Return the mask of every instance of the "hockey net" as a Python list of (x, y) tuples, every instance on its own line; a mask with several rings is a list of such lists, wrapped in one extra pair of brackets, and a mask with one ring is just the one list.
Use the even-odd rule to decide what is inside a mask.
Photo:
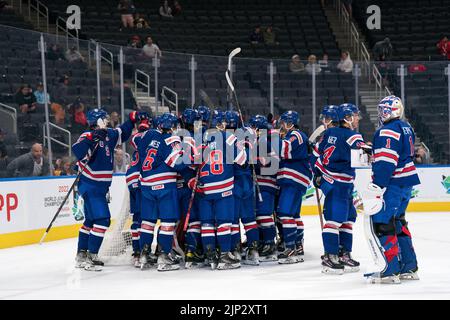
[(108, 264), (127, 264), (131, 262), (132, 258), (132, 244), (131, 229), (132, 217), (130, 214), (130, 202), (128, 190), (125, 190), (120, 210), (114, 217), (111, 222), (111, 225), (105, 235), (99, 252), (99, 256), (101, 260)]

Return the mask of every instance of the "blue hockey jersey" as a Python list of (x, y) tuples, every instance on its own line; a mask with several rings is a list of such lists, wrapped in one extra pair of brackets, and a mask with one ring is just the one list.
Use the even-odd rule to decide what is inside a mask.
[(169, 189), (176, 188), (177, 172), (187, 167), (182, 161), (182, 153), (180, 137), (152, 129), (145, 132), (137, 145), (139, 154), (140, 170), (140, 182), (142, 191)]
[(123, 142), (125, 142), (131, 135), (133, 127), (132, 122), (128, 120), (115, 129), (108, 128), (105, 141), (99, 141), (97, 149), (87, 164), (86, 161), (91, 155), (94, 150), (96, 144), (92, 138), (92, 132), (88, 131), (81, 134), (77, 142), (73, 144), (72, 149), (78, 160), (77, 164), (80, 171), (83, 170), (80, 178), (80, 182), (92, 185), (93, 187), (106, 188), (106, 189), (111, 185), (113, 172), (114, 149)]
[[(215, 199), (229, 196), (233, 194), (234, 182), (234, 163), (241, 165), (245, 164), (246, 160), (246, 151), (237, 147), (237, 139), (235, 135), (231, 135), (224, 132), (216, 131), (214, 135), (208, 135), (205, 140), (204, 160), (200, 167), (200, 174), (197, 192), (201, 192), (206, 198)], [(221, 141), (217, 141), (216, 138), (221, 139)]]
[(272, 146), (271, 140), (272, 134), (280, 135), (277, 131), (273, 130), (269, 130), (266, 134), (262, 135), (258, 138), (258, 161), (256, 167), (257, 180), (260, 188), (261, 192), (265, 192), (276, 193), (279, 188), (277, 184), (277, 174), (267, 175), (263, 175), (261, 169), (266, 168), (279, 168), (280, 160), (279, 156)]
[(293, 130), (288, 132), (284, 138), (280, 142), (280, 156), (281, 160), (280, 167), (277, 177), (277, 182), (280, 186), (285, 184), (297, 186), (303, 188), (308, 188), (312, 177), (312, 170), (309, 162), (308, 145), (308, 139), (304, 133), (298, 130)]
[(139, 157), (139, 153), (137, 149), (137, 146), (144, 133), (143, 132), (139, 132), (139, 133), (134, 134), (130, 140), (130, 143), (134, 150), (133, 155), (132, 153), (131, 161), (126, 173), (126, 182), (129, 189), (135, 189), (139, 187), (140, 168)]
[(420, 180), (413, 162), (414, 152), (415, 135), (411, 126), (402, 120), (396, 119), (384, 125), (375, 132), (373, 143), (374, 160), (372, 168), (373, 182), (381, 187), (385, 187), (391, 184), (401, 186), (412, 186), (420, 184)]
[(315, 166), (322, 174), (325, 180), (331, 183), (335, 182), (350, 184), (354, 182), (355, 174), (355, 170), (351, 165), (351, 149), (359, 149), (365, 145), (362, 135), (348, 128), (340, 127), (334, 127), (326, 130), (322, 138), (314, 152), (319, 155), (317, 160)]

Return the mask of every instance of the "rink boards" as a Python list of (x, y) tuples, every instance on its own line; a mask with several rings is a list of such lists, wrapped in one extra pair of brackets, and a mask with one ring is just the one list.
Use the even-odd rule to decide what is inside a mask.
[[(0, 179), (0, 249), (21, 245), (38, 243), (44, 232), (57, 210), (74, 180), (74, 177), (48, 177), (42, 178)], [(419, 174), (422, 184), (414, 188), (408, 212), (438, 212), (450, 211), (450, 166), (423, 166), (418, 168)], [(63, 239), (77, 236), (80, 222), (75, 220), (73, 213), (74, 203), (73, 192), (69, 197), (46, 239), (48, 241)], [(109, 206), (113, 218), (120, 212), (127, 188), (124, 174), (119, 174), (114, 176), (110, 192), (111, 196)], [(316, 199), (311, 189), (302, 205), (302, 215), (311, 215), (318, 214)], [(357, 169), (355, 185), (356, 190), (362, 192), (370, 180), (371, 171), (367, 168)]]

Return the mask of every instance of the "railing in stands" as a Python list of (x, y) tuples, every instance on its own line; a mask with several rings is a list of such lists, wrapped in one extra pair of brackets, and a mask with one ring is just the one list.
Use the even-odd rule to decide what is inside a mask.
[[(114, 57), (113, 53), (109, 50), (101, 46), (100, 42), (99, 44), (100, 50), (100, 60), (106, 62), (110, 65), (111, 69), (111, 80), (114, 87)], [(88, 64), (90, 68), (91, 66), (92, 61), (96, 61), (96, 47), (97, 43), (94, 39), (90, 39), (88, 43)]]
[[(135, 82), (134, 87), (135, 95), (137, 92), (138, 84), (142, 86), (147, 89), (147, 96), (150, 97), (150, 83), (151, 85), (150, 79), (150, 75), (146, 73), (139, 69), (136, 69), (135, 72), (135, 78), (134, 76)], [(147, 82), (140, 81), (138, 76), (139, 74), (144, 76), (146, 78)]]
[(32, 8), (35, 12), (36, 16), (37, 26), (38, 29), (41, 28), (41, 20), (45, 21), (44, 22), (44, 28), (48, 34), (49, 32), (49, 12), (48, 7), (38, 0), (28, 0), (28, 16), (31, 21), (32, 12)]
[[(50, 140), (58, 144), (67, 148), (68, 148), (69, 157), (72, 157), (72, 150), (71, 146), (72, 140), (72, 136), (70, 131), (65, 129), (50, 122), (49, 126), (67, 134), (68, 138), (68, 143), (58, 140), (50, 136)], [(46, 125), (44, 122), (43, 127), (43, 145), (45, 148), (47, 139)]]
[(1, 103), (0, 104), (0, 112), (2, 112), (6, 114), (12, 118), (12, 127), (14, 134), (17, 134), (17, 110), (14, 108), (8, 105)]
[[(167, 103), (175, 108), (176, 115), (178, 115), (178, 94), (173, 90), (165, 86), (163, 86), (161, 92), (162, 101), (162, 105), (164, 105), (164, 102), (168, 102)], [(174, 101), (171, 100), (167, 97), (166, 92), (166, 91), (170, 93), (174, 98)]]
[(66, 50), (70, 49), (69, 48), (69, 38), (75, 39), (74, 40), (76, 44), (78, 52), (80, 48), (79, 45), (79, 36), (78, 29), (74, 29), (75, 35), (74, 35), (69, 31), (72, 31), (68, 28), (67, 21), (62, 18), (59, 15), (56, 21), (56, 31), (57, 41), (59, 42), (60, 38), (59, 35), (62, 30), (62, 34), (65, 36), (66, 44)]

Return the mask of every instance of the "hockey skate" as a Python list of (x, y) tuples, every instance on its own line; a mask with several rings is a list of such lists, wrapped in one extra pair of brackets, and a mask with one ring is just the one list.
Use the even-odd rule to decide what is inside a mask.
[(286, 248), (284, 251), (278, 254), (278, 263), (281, 264), (292, 264), (300, 262), (300, 258), (296, 255), (296, 251), (295, 248)]
[(276, 261), (278, 260), (277, 256), (277, 252), (276, 245), (272, 243), (273, 244), (266, 244), (260, 247), (259, 252), (260, 263), (261, 262), (267, 262)]
[(241, 245), (239, 243), (235, 248), (232, 253), (235, 258), (240, 261), (242, 260), (243, 254), (245, 258), (245, 253), (242, 249)]
[(143, 270), (148, 269), (155, 265), (157, 262), (157, 256), (151, 252), (151, 248), (150, 245), (146, 244), (142, 250), (141, 253), (139, 263), (140, 261), (140, 269)]
[(88, 271), (101, 271), (104, 264), (102, 261), (98, 260), (98, 256), (97, 254), (93, 254), (89, 252), (87, 252), (86, 263), (85, 261), (84, 269)]
[(235, 258), (235, 256), (230, 252), (224, 252), (226, 253), (221, 253), (219, 259), (217, 266), (217, 270), (224, 270), (240, 268), (241, 265), (239, 260)]
[(405, 272), (401, 273), (399, 277), (400, 277), (400, 280), (420, 280), (420, 279), (417, 272), (418, 270), (418, 268), (415, 268), (415, 269)]
[(375, 284), (399, 284), (401, 283), (400, 276), (397, 274), (386, 276), (378, 272), (373, 273), (365, 274), (365, 277), (367, 277), (370, 283)]
[(255, 240), (246, 250), (246, 254), (242, 262), (247, 265), (251, 265), (258, 266), (260, 263), (258, 248), (258, 244)]
[(344, 265), (340, 263), (338, 256), (336, 255), (326, 253), (326, 254), (322, 256), (322, 264), (323, 268), (322, 269), (322, 273), (327, 274), (335, 274), (340, 275), (344, 274)]
[(132, 254), (132, 265), (137, 268), (140, 268), (140, 252), (136, 251), (135, 250)]
[(304, 251), (303, 242), (298, 242), (300, 243), (297, 243), (295, 248), (296, 254), (299, 260), (299, 262), (304, 262)]
[(75, 263), (75, 268), (84, 268), (87, 258), (87, 251), (85, 250), (81, 250), (79, 251), (78, 251), (75, 259), (76, 265)]
[(360, 269), (360, 263), (352, 258), (350, 252), (342, 251), (339, 256), (339, 260), (342, 265), (344, 265), (344, 271), (347, 272), (358, 272)]
[(163, 252), (158, 256), (157, 263), (157, 270), (160, 271), (169, 271), (176, 270), (180, 269), (180, 262), (182, 261), (182, 257), (179, 255), (173, 250), (171, 252), (167, 254)]
[(205, 265), (209, 265), (213, 271), (214, 270), (215, 270), (217, 266), (218, 261), (217, 252), (215, 249), (209, 247), (206, 249), (205, 258)]
[(185, 255), (185, 268), (188, 269), (196, 269), (205, 266), (205, 256), (196, 251), (192, 252), (193, 251), (188, 251)]

